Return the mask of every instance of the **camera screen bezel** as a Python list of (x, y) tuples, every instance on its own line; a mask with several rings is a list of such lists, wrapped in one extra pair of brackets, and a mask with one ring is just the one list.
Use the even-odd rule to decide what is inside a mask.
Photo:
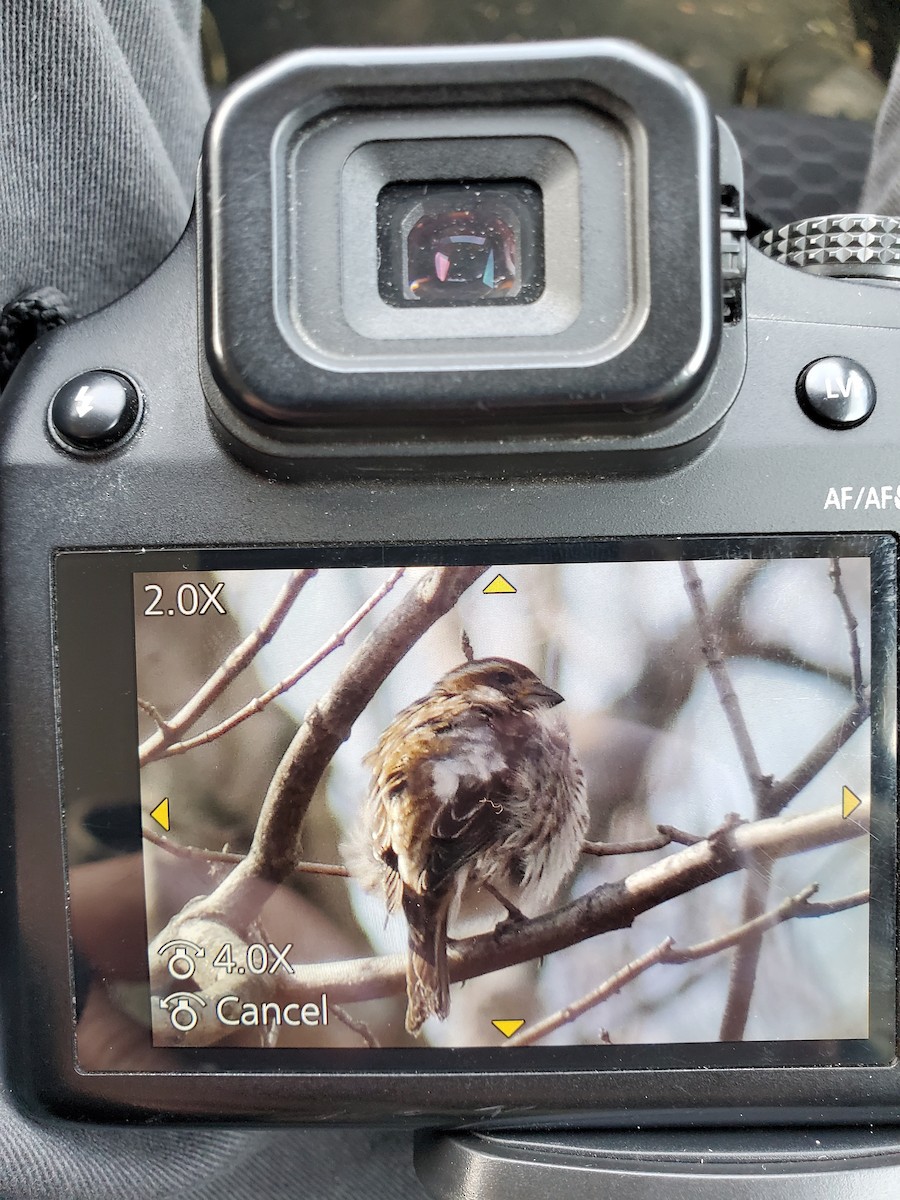
[[(625, 559), (746, 557), (819, 556), (827, 553), (866, 554), (873, 566), (873, 697), (885, 696), (887, 709), (878, 700), (872, 728), (890, 718), (896, 642), (896, 613), (888, 600), (897, 559), (894, 539), (885, 535), (792, 535), (788, 537), (572, 540), (563, 542), (332, 547), (323, 546), (300, 549), (186, 549), (136, 552), (123, 550), (62, 552), (55, 557), (56, 634), (59, 651), (59, 713), (64, 789), (77, 793), (105, 787), (117, 796), (125, 786), (137, 797), (136, 711), (133, 648), (133, 574), (151, 571), (231, 569), (282, 566), (477, 562), (488, 552), (494, 562)], [(491, 1094), (506, 1087), (511, 1097), (526, 1079), (547, 1084), (547, 1112), (567, 1102), (553, 1081), (584, 1077), (585, 1085), (623, 1103), (639, 1078), (650, 1072), (664, 1090), (678, 1074), (717, 1076), (717, 1089), (737, 1102), (743, 1081), (774, 1067), (778, 1071), (838, 1068), (845, 1079), (852, 1070), (888, 1069), (893, 1056), (858, 1042), (836, 1050), (827, 1043), (619, 1047), (620, 1060), (613, 1068), (598, 1064), (585, 1072), (583, 1047), (532, 1047), (512, 1063), (505, 1050), (344, 1050), (338, 1051), (178, 1050), (180, 1070), (159, 1075), (167, 1051), (149, 1051), (145, 1071), (167, 1081), (159, 1086), (174, 1099), (181, 1082), (199, 1074), (225, 1093), (248, 1074), (261, 1082), (262, 1094), (283, 1094), (283, 1079), (316, 1079), (316, 1099), (283, 1100), (294, 1116), (312, 1115), (313, 1104), (330, 1094), (360, 1108), (383, 1112), (383, 1080), (390, 1076), (398, 1089), (413, 1079), (470, 1080), (492, 1076)], [(872, 955), (873, 1021), (893, 1048), (895, 1038), (895, 957)], [(896, 811), (892, 803), (873, 805), (873, 879), (894, 881)], [(892, 892), (872, 905), (872, 946), (894, 946), (896, 895)], [(895, 794), (894, 765), (879, 748), (885, 739), (873, 738), (873, 775), (882, 781), (885, 794)], [(449, 1112), (443, 1091), (424, 1105), (427, 1112)], [(136, 804), (135, 845), (140, 846), (140, 809)], [(83, 1080), (111, 1077), (78, 1069)]]

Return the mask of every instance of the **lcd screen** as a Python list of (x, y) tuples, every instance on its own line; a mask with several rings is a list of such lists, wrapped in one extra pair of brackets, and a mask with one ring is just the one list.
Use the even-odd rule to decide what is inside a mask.
[(137, 738), (152, 1042), (156, 1047), (233, 1050), (590, 1047), (611, 1058), (628, 1048), (678, 1048), (741, 1045), (742, 1061), (793, 1061), (790, 1044), (832, 1061), (853, 1061), (852, 1048), (870, 1042), (879, 941), (870, 918), (872, 808), (893, 812), (891, 746), (880, 731), (886, 665), (873, 652), (885, 630), (876, 601), (874, 549), (879, 539), (798, 539), (729, 544), (592, 545), (424, 556), (423, 550), (385, 566), (361, 551), (355, 562), (136, 570), (133, 581)]

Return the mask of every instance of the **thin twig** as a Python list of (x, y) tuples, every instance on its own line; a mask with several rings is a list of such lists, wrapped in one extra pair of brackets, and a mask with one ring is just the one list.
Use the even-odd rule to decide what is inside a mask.
[(329, 1009), (344, 1025), (360, 1036), (369, 1048), (380, 1048), (380, 1043), (368, 1025), (363, 1021), (353, 1017), (341, 1006), (330, 1002)]
[(273, 605), (253, 631), (239, 644), (171, 720), (164, 720), (152, 712), (152, 707), (146, 702), (141, 706), (153, 716), (159, 728), (139, 747), (139, 760), (141, 767), (164, 756), (173, 743), (183, 736), (212, 705), (230, 684), (253, 660), (262, 648), (270, 641), (282, 624), (302, 589), (317, 573), (316, 569), (295, 570), (280, 591)]
[(802, 910), (796, 913), (795, 917), (799, 919), (810, 918), (835, 914), (869, 903), (870, 899), (870, 891), (866, 889), (834, 901), (819, 901), (807, 903)]
[[(755, 989), (762, 946), (762, 934), (751, 934), (739, 943), (731, 965), (728, 993), (720, 1025), (720, 1041), (739, 1041), (743, 1039), (749, 1017), (751, 1000)], [(762, 855), (746, 862), (747, 868), (741, 902), (741, 918), (743, 923), (750, 926), (764, 914), (771, 883), (773, 863)]]
[(857, 708), (862, 706), (864, 699), (864, 687), (861, 653), (858, 631), (858, 622), (850, 606), (843, 581), (841, 563), (839, 557), (831, 556), (832, 567), (830, 572), (834, 593), (840, 605), (849, 636), (854, 698)]
[(662, 849), (672, 844), (672, 838), (666, 834), (658, 833), (655, 837), (627, 842), (597, 842), (585, 841), (582, 846), (583, 853), (598, 857), (617, 856), (650, 852)]
[(401, 567), (396, 570), (367, 600), (338, 631), (327, 640), (318, 650), (296, 669), (260, 696), (254, 698), (230, 716), (211, 728), (193, 737), (167, 746), (161, 756), (168, 757), (183, 754), (199, 746), (207, 744), (227, 733), (252, 716), (260, 712), (278, 697), (292, 688), (333, 652), (344, 644), (349, 635), (394, 587), (404, 575), (406, 568)]
[(575, 1020), (586, 1012), (618, 993), (629, 983), (654, 966), (664, 961), (673, 944), (673, 940), (669, 937), (648, 952), (632, 961), (590, 992), (576, 1001), (510, 1038), (506, 1046), (521, 1046), (532, 1045), (557, 1029)]
[[(638, 679), (619, 699), (612, 710), (614, 715), (657, 729), (674, 716), (687, 701), (693, 689), (698, 664), (696, 652), (698, 639), (695, 620), (685, 622), (674, 635), (660, 640), (649, 647)], [(741, 626), (741, 614), (748, 593), (766, 564), (761, 560), (741, 563), (730, 582), (716, 599), (713, 609), (713, 617), (717, 628), (724, 632), (728, 648)]]
[(137, 697), (137, 704), (138, 708), (147, 714), (154, 722), (159, 730), (166, 736), (171, 735), (171, 726), (161, 714), (156, 706), (140, 697)]
[[(797, 916), (807, 908), (809, 900), (818, 890), (818, 884), (809, 884), (798, 893), (785, 899), (775, 908), (751, 920), (744, 923), (724, 934), (681, 950), (673, 948), (666, 961), (676, 965), (691, 962), (714, 955), (731, 948), (748, 936), (763, 934), (774, 926)], [(824, 912), (815, 915), (826, 915)]]
[(598, 857), (621, 856), (655, 851), (673, 844), (686, 845), (693, 845), (705, 840), (704, 836), (691, 834), (671, 826), (657, 825), (657, 834), (648, 838), (621, 842), (585, 841), (582, 846), (583, 853)]
[(851, 672), (825, 665), (798, 653), (790, 647), (776, 641), (763, 641), (745, 630), (736, 631), (727, 638), (725, 647), (730, 658), (744, 658), (766, 663), (772, 663), (782, 668), (791, 669), (823, 678), (833, 683), (837, 683), (850, 689), (852, 685)]
[(825, 904), (810, 904), (810, 899), (818, 889), (818, 884), (809, 884), (796, 895), (787, 898), (774, 909), (715, 938), (679, 950), (671, 936), (623, 968), (584, 996), (509, 1039), (507, 1045), (514, 1046), (532, 1045), (616, 994), (627, 984), (656, 965), (681, 965), (713, 956), (733, 947), (748, 936), (757, 936), (788, 920), (800, 917), (819, 917), (864, 903), (868, 896), (863, 893)]
[(867, 721), (871, 713), (868, 692), (865, 688), (862, 702), (853, 706), (825, 735), (793, 771), (772, 786), (768, 800), (766, 816), (777, 816), (808, 785), (833, 758), (854, 733)]
[(868, 719), (871, 711), (870, 692), (864, 682), (857, 621), (850, 607), (843, 581), (839, 558), (832, 557), (831, 577), (834, 593), (840, 605), (848, 632), (852, 672), (853, 707), (826, 734), (788, 776), (774, 784), (770, 790), (766, 815), (773, 816), (781, 812), (786, 806), (837, 753), (849, 739)]
[[(181, 845), (154, 833), (144, 827), (142, 831), (144, 839), (176, 857), (206, 861), (212, 863), (236, 865), (244, 861), (246, 855), (222, 851), (213, 851), (197, 847)], [(297, 861), (293, 868), (295, 872), (346, 878), (351, 874), (345, 866), (302, 861)]]
[(764, 815), (763, 797), (771, 784), (771, 776), (764, 775), (726, 663), (722, 654), (720, 636), (706, 600), (702, 582), (693, 562), (682, 561), (680, 565), (688, 598), (694, 613), (701, 639), (701, 649), (708, 665), (710, 675), (730, 729), (754, 798), (757, 818)]
[(192, 846), (183, 846), (144, 827), (141, 832), (144, 840), (158, 847), (173, 856), (179, 858), (201, 860), (212, 863), (235, 865), (244, 860), (244, 855), (223, 851), (214, 851)]
[(670, 825), (661, 824), (656, 827), (660, 834), (669, 838), (673, 844), (674, 843), (685, 846), (689, 846), (696, 845), (706, 840), (705, 836), (692, 834)]

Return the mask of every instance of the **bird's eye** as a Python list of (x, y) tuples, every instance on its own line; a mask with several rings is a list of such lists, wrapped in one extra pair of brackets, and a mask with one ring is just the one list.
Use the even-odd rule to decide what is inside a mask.
[(495, 674), (495, 681), (501, 685), (508, 686), (516, 682), (516, 678), (512, 672), (506, 671), (500, 671)]

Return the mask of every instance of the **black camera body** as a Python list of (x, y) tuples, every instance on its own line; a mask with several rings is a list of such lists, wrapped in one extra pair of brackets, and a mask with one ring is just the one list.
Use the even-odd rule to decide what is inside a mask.
[[(896, 562), (900, 417), (893, 411), (900, 293), (867, 280), (826, 277), (873, 256), (882, 285), (892, 272), (891, 228), (837, 218), (755, 247), (744, 233), (740, 160), (732, 136), (681, 72), (627, 44), (602, 42), (460, 50), (320, 52), (285, 57), (237, 88), (213, 116), (203, 156), (197, 212), (172, 256), (129, 297), (37, 344), (4, 394), (2, 410), (3, 752), (8, 850), (3, 863), (5, 1069), (28, 1109), (92, 1120), (648, 1125), (897, 1123), (900, 1113), (896, 1052)], [(596, 799), (592, 837), (628, 857), (628, 870), (587, 877), (538, 909), (451, 933), (449, 1012), (403, 1030), (403, 940), (380, 940), (391, 905), (359, 888), (342, 909), (289, 882), (305, 813), (324, 803), (337, 823), (361, 777), (353, 738), (372, 712), (368, 754), (389, 718), (436, 684), (432, 659), (394, 683), (464, 594), (461, 627), (477, 658), (515, 658), (540, 626), (540, 673), (576, 708), (623, 613), (664, 609), (646, 666), (674, 655), (691, 620), (691, 684), (656, 732), (684, 731), (704, 678), (720, 714), (696, 735), (748, 790), (747, 808), (723, 785), (692, 837), (669, 750), (655, 750), (666, 783), (630, 782), (652, 826), (609, 825)], [(683, 924), (701, 965), (781, 926), (834, 929), (835, 942), (799, 943), (811, 999), (780, 1026), (777, 995), (750, 1034), (719, 1038), (681, 1016), (616, 1038), (615, 1022), (572, 1026), (577, 995), (583, 1015), (650, 973), (640, 922), (706, 886), (752, 877), (768, 852), (776, 859), (827, 851), (805, 891), (787, 881), (743, 910), (722, 892)], [(198, 730), (178, 719), (220, 670), (235, 684), (234, 643), (276, 644), (278, 621), (253, 588), (274, 571), (307, 597), (329, 584), (307, 621), (326, 635), (313, 667), (354, 654), (307, 699), (289, 742), (277, 742), (247, 833), (200, 836), (215, 806), (179, 835), (179, 815), (201, 811), (180, 749)], [(789, 624), (775, 667), (816, 683), (795, 754), (774, 738), (795, 720), (781, 676), (759, 674), (756, 700), (734, 662), (766, 663), (753, 605)], [(476, 1026), (454, 1026), (493, 956), (539, 998)], [(543, 964), (633, 929), (638, 940), (588, 982), (580, 959), (566, 958), (571, 994)], [(204, 628), (212, 630), (188, 690), (153, 696)], [(746, 587), (742, 650), (727, 649), (721, 587)], [(561, 608), (483, 610), (535, 594), (550, 580), (567, 598)], [(591, 789), (613, 768), (589, 735), (577, 747)], [(835, 960), (861, 946), (844, 991), (826, 1005)], [(205, 868), (169, 886), (168, 861), (188, 862), (196, 850)], [(575, 633), (550, 652), (554, 622), (540, 612), (562, 613)], [(295, 773), (310, 738), (322, 761), (313, 775)], [(731, 995), (726, 970), (694, 1009)], [(334, 923), (310, 943), (313, 905)], [(542, 1044), (515, 1042), (543, 1022), (554, 1034)], [(209, 767), (214, 791), (240, 757)], [(469, 856), (452, 886), (479, 883)], [(276, 889), (291, 890), (283, 913), (265, 907)], [(747, 733), (761, 761), (740, 766)], [(591, 726), (599, 692), (577, 709)], [(780, 958), (759, 983), (789, 972)], [(615, 609), (599, 601), (622, 584)]]

